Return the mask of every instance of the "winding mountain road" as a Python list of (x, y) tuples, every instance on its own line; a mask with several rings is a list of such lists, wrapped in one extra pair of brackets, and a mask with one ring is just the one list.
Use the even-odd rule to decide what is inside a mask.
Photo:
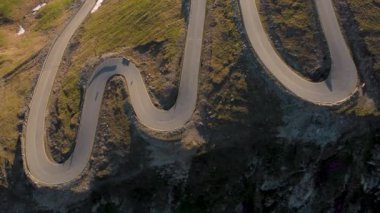
[(246, 32), (253, 48), (260, 61), (273, 76), (284, 86), (291, 92), (303, 99), (307, 101), (322, 105), (330, 105), (342, 102), (353, 95), (357, 89), (358, 81), (358, 77), (357, 70), (348, 47), (346, 43), (340, 28), (333, 5), (332, 0), (315, 0), (320, 22), (327, 41), (331, 56), (332, 62), (330, 73), (326, 81), (316, 83), (308, 81), (300, 76), (289, 66), (285, 62), (278, 54), (272, 44), (266, 32), (260, 19), (258, 8), (254, 0), (240, 0), (241, 11)]
[[(29, 177), (35, 182), (41, 185), (52, 186), (67, 183), (79, 177), (87, 165), (90, 158), (95, 137), (100, 108), (106, 83), (114, 75), (124, 76), (127, 84), (131, 103), (139, 121), (145, 126), (155, 131), (171, 131), (182, 127), (191, 117), (195, 109), (198, 90), (198, 77), (200, 65), (203, 33), (206, 10), (206, 0), (192, 0), (191, 5), (189, 23), (185, 47), (178, 98), (174, 106), (168, 111), (157, 109), (152, 103), (141, 74), (134, 64), (123, 58), (108, 59), (97, 67), (86, 90), (78, 133), (74, 150), (70, 158), (61, 165), (49, 158), (45, 144), (46, 135), (45, 122), (49, 99), (55, 78), (65, 50), (73, 34), (85, 19), (95, 4), (96, 0), (86, 0), (80, 10), (73, 18), (56, 40), (47, 57), (38, 80), (32, 99), (27, 123), (26, 136), (23, 146), (24, 165)], [(355, 91), (357, 79), (356, 70), (347, 47), (341, 34), (330, 0), (316, 0), (321, 21), (331, 52), (333, 64), (330, 76), (326, 82), (318, 83), (311, 83), (297, 76), (279, 57), (270, 42), (260, 21), (259, 15), (254, 0), (240, 0), (243, 18), (248, 36), (255, 51), (265, 66), (284, 86), (297, 95), (306, 100), (317, 103), (328, 104), (339, 102), (347, 98)]]

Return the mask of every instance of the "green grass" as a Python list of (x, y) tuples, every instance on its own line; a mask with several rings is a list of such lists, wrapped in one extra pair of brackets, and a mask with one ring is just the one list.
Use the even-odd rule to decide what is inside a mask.
[[(177, 44), (185, 32), (184, 19), (181, 13), (181, 0), (131, 0), (125, 1), (113, 0), (109, 0), (95, 13), (90, 15), (89, 19), (85, 22), (78, 36), (79, 45), (72, 58), (72, 63), (62, 83), (62, 91), (57, 100), (57, 109), (58, 118), (62, 123), (62, 128), (52, 137), (58, 139), (68, 146), (71, 146), (74, 142), (80, 114), (80, 89), (79, 85), (80, 73), (86, 63), (90, 59), (108, 52), (118, 52), (130, 58), (134, 55), (132, 48), (152, 42), (165, 42), (160, 52), (163, 56), (163, 60), (172, 63), (174, 57), (181, 53)], [(126, 46), (130, 50), (123, 51)], [(150, 70), (144, 70), (150, 72)]]
[(177, 52), (176, 45), (176, 41), (183, 32), (183, 19), (180, 13), (180, 1), (176, 0), (160, 0), (156, 1), (148, 0), (140, 0), (118, 1), (112, 0), (102, 7), (100, 11), (95, 13), (84, 26), (84, 31), (81, 38), (81, 43), (91, 48), (82, 50), (80, 55), (93, 55), (94, 51), (99, 54), (110, 51), (114, 51), (121, 47), (136, 46), (145, 44), (154, 41), (158, 42), (168, 40), (167, 44), (164, 48), (165, 58), (168, 59), (174, 56)]
[(244, 74), (244, 70), (233, 66), (239, 61), (243, 48), (243, 43), (234, 19), (235, 13), (234, 7), (232, 2), (228, 1), (220, 1), (215, 4), (210, 0), (207, 4), (215, 6), (208, 12), (208, 25), (206, 29), (205, 35), (209, 35), (210, 43), (206, 43), (204, 48), (207, 52), (210, 48), (210, 55), (209, 62), (205, 62), (209, 67), (210, 72), (206, 74), (207, 78), (201, 83), (201, 92), (207, 95), (208, 109), (212, 113), (208, 115), (213, 120), (207, 124), (211, 127), (220, 124), (225, 124), (230, 122), (243, 123), (247, 121), (248, 109), (245, 95), (248, 90), (248, 85)]
[(73, 0), (56, 0), (52, 2), (51, 2), (41, 9), (38, 13), (39, 18), (36, 29), (41, 30), (45, 30), (50, 28), (54, 26), (56, 26), (62, 22), (62, 16), (69, 7), (72, 4)]
[[(47, 42), (48, 37), (51, 32), (50, 30), (55, 28), (63, 23), (67, 19), (69, 11), (68, 8), (74, 0), (52, 0), (42, 9), (38, 13), (35, 18), (32, 16), (26, 16), (26, 14), (30, 14), (32, 9), (38, 2), (35, 0), (18, 0), (14, 1), (8, 1), (12, 3), (17, 2), (19, 4), (11, 6), (9, 2), (2, 8), (9, 8), (5, 11), (10, 11), (10, 15), (15, 22), (6, 24), (0, 26), (0, 58), (4, 63), (0, 64), (0, 77), (1, 77), (11, 72), (22, 63), (40, 50)], [(24, 25), (24, 23), (28, 23), (25, 27), (27, 32), (21, 36), (17, 36), (15, 30), (19, 27), (16, 25), (20, 24)], [(20, 19), (23, 21), (16, 21)]]
[(237, 60), (242, 49), (242, 44), (240, 34), (236, 30), (236, 26), (233, 20), (233, 11), (232, 4), (228, 3), (218, 3), (223, 5), (226, 8), (219, 7), (215, 8), (215, 11), (212, 11), (215, 21), (219, 20), (223, 20), (221, 24), (216, 24), (211, 31), (213, 39), (213, 45), (211, 46), (212, 52), (211, 65), (214, 71), (211, 74), (212, 79), (213, 83), (220, 84), (224, 78), (230, 71), (229, 65)]
[(18, 136), (17, 129), (16, 129), (18, 122), (18, 114), (21, 110), (24, 105), (24, 98), (30, 93), (32, 86), (33, 72), (23, 72), (13, 78), (4, 85), (0, 86), (0, 96), (2, 100), (0, 103), (0, 161), (6, 159), (12, 163), (14, 156), (14, 152)]
[(355, 14), (355, 18), (359, 23), (362, 31), (380, 31), (380, 26), (379, 21), (380, 13), (379, 15), (380, 10), (379, 6), (376, 6), (373, 0), (348, 0), (349, 5)]
[(281, 0), (282, 1), (278, 1), (277, 7), (282, 9), (277, 15), (276, 13), (276, 18), (273, 19), (275, 23), (284, 25), (288, 27), (292, 27), (294, 28), (310, 30), (311, 26), (310, 25), (311, 19), (310, 21), (309, 13), (311, 12), (308, 7), (310, 6), (307, 1)]
[(14, 13), (13, 15), (14, 9), (24, 0), (1, 0), (0, 3), (0, 18), (3, 17), (9, 19), (13, 19), (14, 17)]
[(380, 2), (377, 0), (347, 0), (348, 4), (354, 15), (355, 19), (359, 25), (360, 32), (363, 36), (369, 50), (374, 56), (375, 60), (374, 69), (378, 76), (380, 76), (380, 26), (379, 22), (380, 18)]
[(5, 63), (0, 64), (0, 78), (7, 74), (11, 72), (19, 65), (30, 58), (30, 57), (38, 52), (43, 46), (46, 42), (45, 38), (37, 32), (30, 32), (26, 35), (20, 36), (18, 37), (11, 33), (5, 30), (3, 31), (0, 27), (0, 61), (3, 61)]

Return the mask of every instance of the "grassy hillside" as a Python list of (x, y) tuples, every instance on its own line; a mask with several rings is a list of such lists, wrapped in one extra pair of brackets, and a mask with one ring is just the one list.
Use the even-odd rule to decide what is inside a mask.
[(32, 78), (35, 77), (36, 69), (34, 68), (27, 72), (24, 72), (16, 76), (9, 81), (4, 84), (0, 83), (0, 96), (2, 100), (0, 104), (0, 162), (5, 159), (12, 163), (14, 155), (13, 151), (16, 145), (18, 134), (17, 130), (18, 118), (18, 114), (21, 110), (25, 103), (24, 99), (31, 89), (32, 83)]
[[(57, 95), (58, 99), (54, 101), (53, 118), (53, 123), (60, 124), (50, 128), (52, 142), (51, 147), (54, 153), (66, 154), (70, 152), (70, 148), (75, 141), (78, 119), (80, 115), (81, 87), (79, 83), (80, 79), (81, 71), (89, 61), (98, 61), (97, 57), (105, 53), (113, 52), (127, 57), (139, 65), (143, 66), (143, 70), (146, 74), (151, 76), (152, 85), (156, 86), (156, 92), (162, 92), (165, 88), (160, 88), (161, 85), (165, 85), (168, 81), (162, 78), (163, 73), (168, 73), (172, 75), (178, 75), (179, 71), (179, 61), (182, 54), (183, 46), (181, 42), (185, 34), (185, 29), (184, 18), (181, 13), (181, 0), (110, 0), (105, 2), (96, 13), (92, 14), (83, 26), (75, 40), (77, 41), (76, 49), (71, 56), (71, 64), (67, 72), (63, 78), (60, 90)], [(59, 156), (56, 160), (60, 160)]]
[(45, 30), (49, 28), (57, 25), (61, 23), (64, 18), (64, 16), (62, 16), (69, 7), (74, 1), (75, 0), (55, 0), (43, 7), (37, 16), (39, 20), (36, 26), (36, 29), (41, 30)]
[[(75, 1), (73, 0), (52, 0), (48, 1), (48, 4), (35, 14), (32, 14), (32, 9), (40, 2), (36, 0), (29, 1), (23, 0), (18, 0), (14, 1), (10, 0), (6, 0), (0, 3), (0, 13), (5, 14), (8, 20), (10, 21), (2, 24), (0, 23), (0, 78), (13, 71), (16, 67), (36, 53), (43, 47), (46, 45), (47, 41), (55, 36), (48, 32), (61, 25), (68, 18), (69, 12), (68, 10), (70, 5)], [(16, 34), (20, 24), (26, 30), (25, 34), (18, 36)]]
[(15, 12), (17, 8), (18, 7), (25, 4), (26, 0), (2, 0), (0, 3), (0, 19), (3, 18), (8, 19), (12, 19), (16, 17), (17, 15)]

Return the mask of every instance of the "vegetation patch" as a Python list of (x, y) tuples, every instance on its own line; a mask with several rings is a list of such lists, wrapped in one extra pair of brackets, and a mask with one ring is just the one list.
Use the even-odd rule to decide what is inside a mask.
[(38, 29), (45, 30), (54, 26), (56, 26), (61, 23), (64, 19), (63, 15), (65, 12), (73, 2), (75, 0), (56, 0), (48, 4), (40, 10), (37, 16), (38, 20), (39, 18), (36, 28)]
[(321, 81), (327, 78), (331, 65), (331, 61), (327, 45), (325, 41), (319, 21), (317, 12), (313, 0), (259, 0), (258, 4), (263, 22), (275, 46), (282, 57), (297, 73), (306, 78), (313, 81)]
[(10, 19), (14, 18), (14, 14), (13, 14), (15, 7), (19, 6), (22, 0), (2, 0), (0, 3), (0, 19), (6, 18), (4, 19)]
[(19, 134), (22, 129), (22, 123), (19, 123), (19, 119), (25, 116), (20, 112), (25, 104), (25, 98), (31, 91), (33, 80), (32, 80), (35, 76), (37, 69), (36, 67), (33, 68), (31, 68), (29, 72), (24, 72), (17, 75), (10, 80), (6, 82), (0, 82), (0, 97), (3, 99), (0, 102), (0, 167), (0, 171), (4, 161), (11, 165), (12, 165), (14, 160), (15, 150), (18, 139)]
[(380, 2), (377, 0), (346, 0), (349, 6), (354, 15), (355, 20), (359, 26), (359, 34), (363, 37), (369, 51), (372, 53), (375, 60), (374, 67), (375, 74), (377, 77), (377, 79), (380, 79), (380, 26), (379, 22), (380, 18)]
[(0, 48), (3, 48), (6, 44), (6, 35), (5, 37), (4, 33), (0, 33)]
[(234, 67), (235, 63), (239, 60), (243, 47), (243, 43), (235, 22), (234, 12), (237, 8), (237, 4), (227, 1), (221, 1), (215, 2), (209, 1), (208, 6), (208, 11), (206, 21), (206, 28), (203, 58), (207, 71), (201, 81), (201, 90), (205, 95), (207, 100), (206, 113), (210, 119), (208, 125), (211, 127), (218, 123), (233, 122), (244, 123), (246, 117), (248, 112), (246, 94), (248, 88), (244, 71)]
[[(5, 11), (7, 22), (2, 22), (0, 17), (0, 78), (14, 71), (19, 65), (28, 60), (46, 45), (49, 39), (53, 39), (56, 35), (50, 33), (59, 26), (63, 24), (65, 20), (69, 17), (69, 7), (75, 0), (52, 0), (47, 3), (48, 4), (35, 14), (31, 13), (33, 8), (41, 2), (34, 0), (6, 0), (0, 2), (0, 11)], [(26, 31), (22, 36), (17, 36), (16, 34), (19, 28), (20, 24)]]

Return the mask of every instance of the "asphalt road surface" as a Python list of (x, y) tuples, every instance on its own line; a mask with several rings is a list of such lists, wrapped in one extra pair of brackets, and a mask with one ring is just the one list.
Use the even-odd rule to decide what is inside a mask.
[[(101, 104), (105, 87), (108, 79), (115, 75), (124, 76), (128, 87), (131, 103), (139, 121), (145, 126), (155, 131), (169, 131), (181, 128), (191, 117), (196, 105), (203, 33), (206, 9), (206, 0), (192, 0), (191, 5), (189, 23), (185, 47), (178, 98), (174, 106), (167, 111), (158, 109), (152, 104), (140, 71), (133, 64), (122, 58), (108, 59), (97, 67), (91, 79), (86, 91), (75, 148), (70, 158), (61, 165), (51, 159), (47, 153), (45, 142), (46, 137), (45, 118), (47, 111), (49, 98), (52, 90), (54, 81), (65, 50), (71, 37), (87, 16), (95, 4), (96, 0), (86, 0), (81, 8), (57, 39), (47, 57), (36, 86), (31, 103), (26, 132), (26, 138), (23, 144), (24, 164), (29, 177), (40, 185), (52, 186), (67, 183), (79, 177), (88, 164), (93, 146)], [(317, 103), (330, 104), (344, 100), (355, 91), (357, 79), (356, 69), (339, 28), (330, 0), (316, 0), (323, 28), (326, 34), (333, 61), (333, 65), (329, 79), (325, 82), (319, 83), (310, 83), (294, 73), (277, 54), (270, 42), (260, 21), (254, 0), (240, 0), (243, 17), (247, 33), (255, 51), (264, 65), (284, 86), (297, 95), (306, 100)]]
[(315, 83), (311, 82), (303, 78), (290, 68), (278, 54), (274, 48), (264, 28), (259, 16), (259, 11), (254, 0), (240, 0), (241, 9), (246, 32), (253, 48), (260, 61), (271, 74), (285, 87), (297, 96), (307, 101), (323, 105), (329, 105), (341, 102), (352, 96), (356, 91), (358, 83), (358, 77), (357, 70), (348, 47), (342, 34), (333, 5), (331, 0), (315, 0), (322, 28), (324, 32), (330, 51), (332, 62), (330, 73), (326, 81)]

